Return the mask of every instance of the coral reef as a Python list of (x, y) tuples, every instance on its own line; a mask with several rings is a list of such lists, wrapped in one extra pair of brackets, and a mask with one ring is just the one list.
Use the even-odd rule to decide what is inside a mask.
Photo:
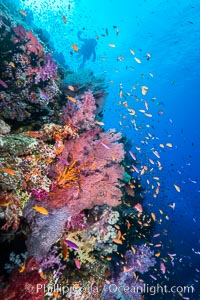
[[(62, 298), (61, 294), (52, 292), (50, 288), (53, 283), (75, 287), (73, 294), (66, 292), (65, 299), (103, 299), (141, 299), (141, 292), (133, 292), (135, 287), (142, 288), (144, 282), (138, 277), (155, 264), (154, 254), (147, 245), (138, 246), (140, 237), (147, 242), (155, 221), (148, 214), (143, 207), (143, 189), (138, 178), (133, 178), (129, 154), (131, 146), (126, 143), (126, 138), (112, 129), (106, 131), (102, 128), (103, 106), (107, 93), (104, 79), (95, 77), (92, 71), (77, 73), (68, 71), (65, 73), (62, 68), (53, 58), (51, 53), (30, 28), (11, 17), (0, 4), (0, 29), (1, 43), (0, 56), (2, 63), (0, 67), (0, 152), (1, 156), (0, 167), (0, 229), (3, 237), (0, 241), (4, 246), (5, 239), (15, 241), (18, 236), (23, 236), (23, 246), (11, 255), (11, 262), (17, 262), (11, 266), (6, 255), (4, 268), (7, 272), (1, 283), (0, 298), (9, 300), (20, 299), (36, 300)], [(128, 285), (132, 290), (127, 293), (111, 293), (109, 286), (114, 285)], [(37, 289), (37, 285), (45, 285), (46, 289)], [(20, 256), (24, 258), (23, 262), (19, 260)], [(85, 289), (86, 284), (91, 287)]]
[[(3, 13), (3, 8), (0, 15), (1, 19), (0, 33), (1, 35), (1, 42), (0, 57), (2, 62), (1, 66), (0, 97), (0, 115), (11, 124), (17, 124), (16, 121), (20, 123), (25, 120), (30, 123), (33, 119), (44, 120), (46, 117), (46, 121), (51, 118), (53, 113), (52, 106), (56, 105), (58, 100), (58, 96), (60, 92), (57, 82), (58, 82), (57, 73), (58, 66), (53, 60), (50, 54), (45, 52), (45, 48), (36, 36), (31, 30), (27, 30), (22, 24), (16, 24), (8, 14)], [(12, 49), (12, 51), (7, 50)]]

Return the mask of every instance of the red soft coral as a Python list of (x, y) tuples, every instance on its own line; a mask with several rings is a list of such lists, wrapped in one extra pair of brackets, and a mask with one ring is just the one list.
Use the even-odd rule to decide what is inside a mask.
[(40, 300), (44, 299), (45, 283), (46, 285), (48, 281), (41, 278), (38, 272), (39, 266), (39, 264), (35, 262), (34, 257), (33, 259), (32, 257), (27, 260), (24, 271), (20, 273), (18, 269), (16, 269), (12, 272), (8, 283), (5, 288), (1, 289), (0, 290), (1, 293), (0, 300)]

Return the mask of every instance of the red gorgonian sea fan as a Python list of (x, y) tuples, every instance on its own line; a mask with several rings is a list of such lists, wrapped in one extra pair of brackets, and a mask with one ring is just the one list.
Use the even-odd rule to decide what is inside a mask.
[(123, 169), (120, 165), (120, 161), (124, 158), (124, 151), (122, 143), (116, 142), (121, 138), (121, 134), (111, 130), (108, 132), (103, 132), (101, 128), (97, 128), (86, 132), (79, 138), (74, 140), (66, 141), (62, 155), (57, 163), (53, 165), (50, 175), (53, 177), (55, 187), (49, 195), (49, 200), (47, 206), (50, 208), (59, 208), (65, 206), (67, 206), (71, 214), (73, 215), (77, 214), (84, 209), (90, 209), (96, 205), (102, 205), (115, 206), (119, 205), (122, 194), (120, 188), (123, 184), (118, 180), (123, 178)]

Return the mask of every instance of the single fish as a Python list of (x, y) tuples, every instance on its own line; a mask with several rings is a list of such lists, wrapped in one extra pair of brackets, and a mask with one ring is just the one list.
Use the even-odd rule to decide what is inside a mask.
[(20, 14), (26, 17), (27, 15), (27, 13), (23, 10), (19, 10)]
[(148, 91), (148, 86), (143, 85), (141, 88), (142, 90), (142, 95), (146, 95)]
[(103, 147), (109, 150), (111, 148), (102, 142), (100, 142)]
[(76, 103), (77, 99), (76, 101), (76, 98), (69, 96), (67, 96), (67, 99), (74, 103)]
[(110, 43), (112, 44), (108, 44), (109, 47), (115, 48), (116, 46), (117, 45)]
[(77, 45), (76, 44), (72, 44), (72, 47), (75, 52), (79, 52), (77, 51), (79, 50)]
[(24, 272), (24, 271), (26, 267), (24, 263), (23, 266), (22, 264), (18, 270), (20, 273)]
[(75, 250), (78, 250), (79, 248), (79, 246), (69, 240), (65, 240), (65, 243), (70, 247)]
[(132, 164), (133, 169), (138, 173), (139, 173), (139, 171), (137, 167), (133, 165)]
[(153, 238), (157, 238), (156, 237), (160, 236), (159, 232), (158, 234), (153, 235)]
[(151, 274), (149, 275), (152, 279), (157, 280), (157, 278)]
[(9, 168), (1, 168), (0, 170), (4, 172), (5, 173), (7, 173), (11, 175), (16, 175), (16, 172), (13, 170)]
[(31, 131), (29, 131), (25, 133), (26, 135), (32, 137), (37, 138), (42, 137), (40, 136), (42, 135), (37, 132)]
[(113, 239), (113, 242), (117, 244), (122, 244), (122, 240), (117, 239)]
[(179, 186), (175, 184), (174, 185), (174, 186), (177, 192), (180, 192), (181, 191)]
[(156, 221), (156, 217), (154, 213), (151, 213), (152, 218), (155, 222)]
[(162, 273), (165, 274), (166, 270), (166, 268), (163, 262), (160, 263), (160, 268)]
[(141, 60), (139, 58), (135, 57), (134, 56), (135, 61), (139, 64), (141, 63)]
[(158, 158), (160, 158), (160, 156), (158, 152), (157, 151), (153, 151), (153, 154)]
[(5, 82), (0, 79), (0, 85), (5, 88), (8, 88), (8, 86)]
[(48, 94), (43, 91), (40, 89), (39, 88), (40, 95), (44, 98), (48, 100), (49, 98)]
[(73, 86), (69, 85), (68, 84), (68, 89), (72, 91), (76, 90), (75, 89)]
[(45, 208), (40, 206), (34, 205), (32, 208), (37, 212), (38, 212), (44, 215), (48, 215), (48, 210)]
[(64, 24), (66, 24), (67, 20), (65, 16), (63, 14), (62, 17)]
[(96, 124), (102, 126), (104, 125), (104, 123), (96, 120), (95, 123)]
[(166, 146), (170, 148), (172, 148), (172, 143), (166, 143)]
[(81, 265), (78, 259), (76, 258), (74, 258), (74, 261), (77, 269), (80, 269), (81, 267)]
[(130, 156), (134, 159), (132, 160), (136, 160), (136, 156), (131, 152), (133, 151), (129, 151)]
[(142, 205), (139, 203), (137, 203), (134, 207), (138, 212), (142, 213), (143, 211)]

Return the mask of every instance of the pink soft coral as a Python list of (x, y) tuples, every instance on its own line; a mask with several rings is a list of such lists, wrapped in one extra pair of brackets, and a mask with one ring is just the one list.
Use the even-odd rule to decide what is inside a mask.
[(95, 99), (93, 95), (91, 90), (86, 91), (80, 98), (79, 96), (76, 102), (76, 103), (67, 102), (66, 106), (63, 109), (63, 114), (61, 117), (61, 121), (64, 125), (65, 124), (69, 117), (73, 126), (81, 131), (85, 130), (89, 130), (95, 127), (95, 112), (96, 110)]

